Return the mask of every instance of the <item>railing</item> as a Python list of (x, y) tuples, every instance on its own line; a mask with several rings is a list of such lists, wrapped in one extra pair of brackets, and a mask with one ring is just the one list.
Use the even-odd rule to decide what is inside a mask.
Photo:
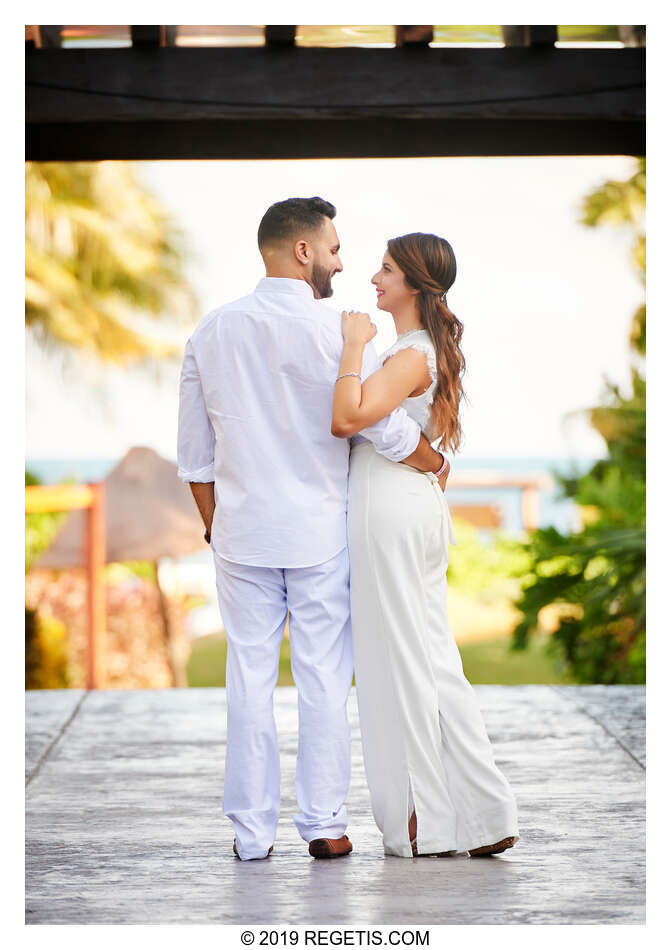
[[(554, 480), (549, 476), (504, 476), (494, 472), (488, 473), (450, 476), (447, 485), (448, 498), (451, 489), (481, 488), (502, 489), (521, 489), (522, 522), (525, 530), (530, 531), (538, 527), (540, 515), (540, 491), (554, 488)], [(500, 527), (500, 521), (496, 516), (496, 509), (492, 506), (473, 506), (474, 517), (469, 517), (469, 505), (450, 504), (452, 515), (470, 520), (479, 527)]]
[(27, 514), (84, 509), (88, 511), (87, 525), (84, 540), (84, 560), (88, 573), (88, 617), (87, 668), (87, 689), (101, 688), (104, 684), (104, 656), (105, 600), (104, 571), (106, 559), (105, 506), (105, 485), (101, 483), (78, 485), (28, 486), (25, 490), (25, 510)]

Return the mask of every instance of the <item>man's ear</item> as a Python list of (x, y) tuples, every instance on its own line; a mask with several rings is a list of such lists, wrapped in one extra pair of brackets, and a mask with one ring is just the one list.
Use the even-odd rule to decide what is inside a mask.
[(307, 241), (301, 239), (294, 244), (294, 254), (296, 258), (301, 264), (305, 264), (309, 263), (311, 255), (311, 250)]

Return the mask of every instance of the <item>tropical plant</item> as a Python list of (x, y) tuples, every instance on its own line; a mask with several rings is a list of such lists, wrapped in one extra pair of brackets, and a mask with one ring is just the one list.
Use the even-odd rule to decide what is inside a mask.
[[(25, 572), (28, 573), (34, 561), (50, 544), (54, 538), (61, 524), (67, 516), (67, 512), (40, 512), (25, 515)], [(40, 479), (26, 468), (25, 473), (25, 486), (41, 485)]]
[[(531, 633), (538, 628), (538, 612), (551, 603), (557, 605), (560, 615), (550, 648), (560, 650), (578, 682), (617, 683), (645, 683), (646, 571), (645, 533), (646, 425), (646, 383), (640, 366), (631, 365), (631, 396), (624, 395), (619, 387), (606, 379), (606, 404), (585, 411), (592, 426), (602, 435), (607, 447), (607, 457), (596, 462), (584, 476), (567, 478), (553, 472), (563, 494), (581, 507), (583, 526), (579, 532), (563, 535), (553, 527), (534, 530), (525, 546), (532, 560), (532, 568), (522, 579), (522, 593), (516, 605), (524, 616), (513, 632), (512, 649), (525, 649)], [(633, 227), (632, 259), (642, 284), (645, 280), (645, 237), (642, 227), (645, 204), (645, 159), (638, 159), (635, 174), (626, 181), (609, 181), (584, 199), (582, 223), (593, 227), (606, 222)], [(645, 304), (634, 313), (630, 334), (630, 344), (638, 363), (645, 354)]]
[(70, 685), (68, 666), (67, 633), (64, 624), (55, 618), (41, 615), (36, 611), (25, 607), (25, 689), (51, 689), (64, 688)]
[(149, 358), (177, 357), (181, 347), (154, 332), (156, 319), (191, 320), (195, 311), (195, 300), (182, 274), (183, 238), (157, 200), (136, 182), (131, 164), (120, 162), (78, 163), (26, 163), (26, 323), (43, 342), (88, 351), (102, 360), (124, 364)]

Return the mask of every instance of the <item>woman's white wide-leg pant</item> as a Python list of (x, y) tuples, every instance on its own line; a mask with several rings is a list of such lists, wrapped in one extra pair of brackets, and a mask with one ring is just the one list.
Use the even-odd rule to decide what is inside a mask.
[(387, 460), (368, 443), (354, 445), (350, 459), (348, 528), (355, 677), (365, 766), (375, 822), (382, 833), (384, 852), (411, 858), (407, 819), (415, 806), (418, 853), (470, 850), (518, 834), (516, 802), (508, 782), (496, 765), (476, 694), (464, 675), (461, 660), (446, 614), (448, 541), (453, 537), (448, 506), (435, 477)]
[(227, 735), (223, 811), (233, 824), (238, 852), (243, 860), (264, 857), (275, 839), (280, 811), (280, 758), (273, 706), (280, 648), (288, 610), (290, 616), (291, 666), (298, 693), (299, 734), (296, 767), (296, 788), (298, 812), (293, 819), (302, 838), (307, 842), (320, 837), (339, 838), (345, 833), (347, 818), (346, 800), (350, 778), (350, 735), (346, 704), (352, 681), (353, 667), (350, 620), (348, 551), (346, 547), (331, 559), (315, 566), (283, 569), (236, 564), (215, 553), (218, 599), (228, 643), (226, 673)]

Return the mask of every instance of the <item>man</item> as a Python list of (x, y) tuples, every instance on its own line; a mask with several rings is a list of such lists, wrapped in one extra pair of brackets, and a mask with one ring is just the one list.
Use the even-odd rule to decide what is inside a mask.
[[(242, 861), (267, 857), (272, 850), (279, 816), (280, 765), (272, 701), (287, 610), (290, 615), (292, 670), (298, 691), (299, 741), (296, 774), (298, 812), (293, 819), (313, 858), (339, 857), (350, 852), (345, 801), (350, 779), (350, 737), (346, 708), (353, 673), (346, 518), (349, 442), (331, 435), (331, 405), (343, 345), (340, 315), (319, 301), (332, 295), (331, 278), (342, 269), (332, 204), (319, 198), (295, 199), (272, 204), (259, 224), (258, 241), (267, 275), (251, 294), (206, 314), (187, 341), (181, 375), (178, 445), (179, 476), (190, 485), (214, 553), (219, 604), (227, 636), (227, 744), (223, 809), (235, 827), (234, 852)], [(437, 473), (446, 467), (405, 411), (401, 409), (362, 432), (387, 459)], [(381, 365), (371, 343), (365, 349), (362, 379)]]

